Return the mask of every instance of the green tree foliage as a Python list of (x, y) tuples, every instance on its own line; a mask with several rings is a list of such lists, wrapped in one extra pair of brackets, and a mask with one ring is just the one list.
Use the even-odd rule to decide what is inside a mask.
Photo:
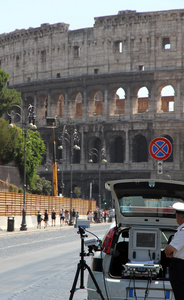
[(78, 198), (81, 196), (81, 188), (76, 186), (74, 189), (74, 193), (77, 199)]
[(8, 128), (8, 122), (1, 118), (0, 119), (0, 129), (1, 127), (0, 134), (0, 140), (1, 144), (0, 151), (0, 163), (3, 164), (7, 164), (10, 162), (15, 160), (16, 156), (15, 152), (21, 142), (22, 139), (21, 134), (17, 129), (18, 128), (11, 128), (13, 129)]
[(35, 187), (32, 191), (32, 193), (42, 195), (51, 195), (52, 190), (52, 186), (51, 182), (45, 179), (45, 177), (40, 177), (38, 174), (36, 177), (36, 182)]
[(22, 101), (21, 97), (21, 93), (16, 91), (15, 89), (10, 89), (5, 86), (9, 78), (9, 74), (5, 72), (6, 71), (0, 69), (0, 118), (12, 105), (16, 104), (20, 105)]
[[(29, 191), (32, 191), (35, 187), (37, 176), (37, 170), (42, 161), (43, 156), (45, 153), (45, 145), (43, 141), (40, 136), (39, 132), (37, 131), (29, 130), (28, 128), (27, 132), (26, 141), (26, 177), (27, 187)], [(24, 172), (24, 146), (25, 136), (25, 132), (23, 129), (22, 136), (22, 140), (19, 144), (19, 148), (15, 148), (15, 160), (19, 167), (21, 178), (23, 178)], [(22, 131), (20, 128), (17, 129)]]
[[(8, 122), (1, 118), (0, 119), (0, 140), (1, 144), (0, 151), (0, 163), (4, 164), (8, 164), (10, 162), (14, 161), (18, 167), (22, 181), (23, 181), (24, 171), (24, 149), (25, 133), (23, 128), (23, 130), (16, 126), (12, 128), (8, 128)], [(35, 188), (36, 180), (37, 170), (42, 161), (42, 158), (45, 153), (45, 145), (38, 131), (34, 131), (27, 129), (26, 148), (26, 175), (27, 189), (30, 191)]]

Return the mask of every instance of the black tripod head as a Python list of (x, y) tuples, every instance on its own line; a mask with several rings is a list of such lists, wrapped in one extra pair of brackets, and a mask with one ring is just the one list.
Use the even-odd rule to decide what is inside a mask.
[(83, 227), (79, 226), (78, 229), (80, 230), (76, 233), (79, 233), (81, 237), (82, 238), (87, 237), (87, 234), (85, 234), (85, 229)]

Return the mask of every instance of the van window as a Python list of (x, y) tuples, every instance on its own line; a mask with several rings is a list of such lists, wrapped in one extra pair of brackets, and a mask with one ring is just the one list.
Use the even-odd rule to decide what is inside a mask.
[(119, 199), (120, 212), (125, 216), (129, 216), (136, 217), (134, 216), (142, 217), (140, 216), (161, 217), (166, 217), (175, 218), (175, 212), (172, 206), (174, 203), (180, 201), (176, 198), (168, 197), (162, 197), (158, 199), (153, 197), (154, 198), (149, 198), (141, 196), (125, 196)]

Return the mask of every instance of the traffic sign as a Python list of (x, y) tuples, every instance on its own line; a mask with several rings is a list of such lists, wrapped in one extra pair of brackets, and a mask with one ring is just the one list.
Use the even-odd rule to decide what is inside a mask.
[(153, 140), (152, 141), (149, 146), (149, 152), (152, 157), (157, 160), (165, 160), (171, 155), (172, 151), (172, 146), (169, 140), (163, 137), (158, 137), (160, 138), (156, 138)]

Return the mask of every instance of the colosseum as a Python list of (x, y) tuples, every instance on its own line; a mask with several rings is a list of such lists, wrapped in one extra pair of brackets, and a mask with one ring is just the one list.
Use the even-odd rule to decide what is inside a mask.
[[(58, 171), (58, 192), (69, 197), (75, 187), (80, 187), (83, 198), (93, 197), (100, 206), (107, 201), (107, 206), (111, 206), (110, 194), (104, 187), (106, 181), (114, 179), (139, 178), (162, 178), (174, 180), (184, 180), (184, 135), (183, 131), (184, 115), (184, 9), (179, 10), (159, 11), (152, 12), (119, 11), (117, 15), (113, 15), (94, 18), (94, 27), (70, 31), (68, 24), (62, 23), (52, 24), (43, 24), (38, 28), (23, 29), (0, 35), (0, 68), (9, 73), (8, 86), (21, 92), (23, 101), (34, 105), (36, 112), (36, 121), (37, 127), (46, 144), (47, 154), (39, 171), (40, 175), (52, 180), (52, 161), (56, 159)], [(172, 149), (170, 156), (161, 163), (150, 155), (149, 148), (150, 143), (157, 137), (164, 137), (171, 143)], [(53, 145), (57, 145), (53, 156)]]

